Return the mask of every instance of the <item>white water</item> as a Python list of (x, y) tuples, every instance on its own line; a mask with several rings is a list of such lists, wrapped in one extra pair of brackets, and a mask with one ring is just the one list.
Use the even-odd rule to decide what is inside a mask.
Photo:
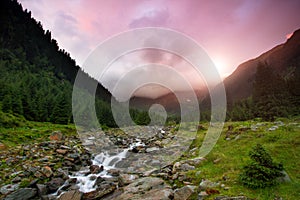
[[(115, 169), (116, 164), (122, 160), (125, 159), (127, 154), (129, 150), (131, 150), (135, 147), (140, 146), (144, 146), (146, 145), (139, 140), (138, 139), (136, 143), (132, 144), (127, 148), (123, 150), (119, 153), (115, 155), (110, 155), (109, 152), (103, 152), (97, 155), (92, 161), (93, 165), (103, 166), (103, 171), (97, 174), (92, 174), (86, 175), (89, 171), (89, 169), (84, 170), (76, 173), (75, 176), (70, 176), (70, 178), (76, 178), (77, 180), (77, 185), (79, 186), (79, 190), (84, 193), (90, 192), (96, 189), (94, 186), (95, 183), (97, 178), (94, 177), (112, 177), (108, 174), (108, 170), (113, 169)], [(91, 180), (91, 177), (93, 177), (93, 180)]]

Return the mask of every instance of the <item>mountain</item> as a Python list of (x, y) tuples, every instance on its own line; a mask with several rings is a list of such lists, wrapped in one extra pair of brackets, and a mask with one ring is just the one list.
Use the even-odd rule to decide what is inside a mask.
[(42, 24), (31, 17), (31, 12), (23, 9), (20, 3), (15, 0), (1, 0), (0, 3), (0, 98), (0, 112), (22, 116), (29, 120), (36, 121), (60, 123), (66, 124), (72, 121), (72, 109), (71, 105), (73, 85), (78, 72), (87, 84), (82, 86), (82, 89), (89, 89), (89, 84), (93, 84), (97, 86), (96, 97), (96, 105), (98, 105), (98, 117), (104, 121), (107, 125), (111, 125), (110, 121), (112, 116), (110, 110), (109, 102), (112, 94), (106, 89), (82, 70), (75, 62), (65, 50), (59, 48), (57, 42), (51, 35), (51, 31), (44, 31)]
[[(154, 104), (158, 104), (162, 105), (165, 109), (167, 113), (172, 115), (175, 114), (180, 114), (180, 103), (178, 99), (174, 93), (172, 92), (169, 93), (154, 99), (142, 97), (135, 97), (135, 96), (130, 99), (130, 107), (135, 108), (143, 110), (147, 110)], [(186, 91), (182, 91), (176, 92), (177, 95), (182, 98), (183, 102), (180, 102), (186, 104), (190, 103), (192, 98), (195, 94), (198, 101), (198, 102), (202, 101), (202, 100), (205, 96), (207, 93), (207, 91), (203, 89), (203, 90)]]
[[(15, 0), (1, 0), (0, 3), (0, 104), (0, 127), (14, 127), (18, 125), (17, 121), (26, 119), (26, 120), (64, 124), (72, 123), (89, 128), (97, 128), (99, 123), (103, 127), (117, 127), (112, 111), (111, 102), (114, 98), (108, 90), (82, 70), (64, 49), (60, 49), (56, 40), (51, 36), (51, 32), (44, 30), (41, 23), (36, 21), (31, 15), (31, 11), (23, 10), (22, 5)], [(133, 121), (139, 124), (146, 124), (150, 120), (147, 112), (135, 110), (129, 110), (133, 115)], [(124, 108), (119, 108), (117, 116), (124, 116)], [(75, 83), (80, 76), (80, 85)]]
[(268, 51), (256, 58), (243, 63), (237, 67), (237, 69), (229, 76), (224, 80), (224, 84), (226, 91), (227, 97), (227, 101), (231, 103), (250, 97), (253, 93), (253, 85), (255, 78), (257, 67), (259, 63), (266, 63), (271, 67), (273, 71), (285, 78), (289, 78), (289, 76), (294, 75), (299, 75), (300, 65), (300, 29), (294, 32), (291, 38), (290, 38), (283, 44), (279, 45)]

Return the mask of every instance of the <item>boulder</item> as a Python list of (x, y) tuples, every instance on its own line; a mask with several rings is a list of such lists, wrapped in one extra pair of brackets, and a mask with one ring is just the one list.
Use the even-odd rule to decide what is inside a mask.
[(59, 131), (55, 131), (51, 133), (50, 137), (49, 137), (51, 141), (59, 141), (63, 140), (63, 134)]
[(58, 149), (55, 151), (59, 154), (66, 155), (64, 154), (68, 153), (68, 150), (66, 149)]
[(70, 190), (72, 191), (68, 191), (66, 192), (61, 195), (60, 196), (58, 199), (59, 200), (81, 200), (83, 195), (80, 191), (76, 190)]
[(91, 174), (97, 174), (101, 172), (102, 170), (103, 172), (103, 166), (99, 167), (101, 166), (95, 165), (91, 165), (89, 168)]
[(48, 178), (52, 176), (53, 175), (53, 171), (52, 170), (49, 166), (46, 166), (41, 169), (41, 173)]
[(115, 184), (111, 183), (107, 183), (105, 184), (101, 184), (96, 190), (86, 193), (83, 194), (83, 199), (88, 200), (93, 200), (100, 199), (106, 195), (110, 194), (111, 193), (117, 188)]
[(215, 183), (208, 180), (202, 180), (200, 184), (199, 185), (199, 189), (201, 190), (205, 190), (209, 188), (217, 187), (218, 185), (218, 183)]
[(51, 192), (56, 192), (60, 186), (61, 187), (64, 183), (65, 181), (61, 178), (53, 178), (52, 180), (47, 183), (46, 184), (49, 191), (49, 192), (53, 193)]
[(40, 197), (47, 194), (48, 193), (48, 189), (46, 185), (42, 184), (36, 184), (37, 191)]
[(174, 200), (185, 200), (189, 199), (189, 198), (195, 191), (196, 187), (194, 186), (184, 186), (184, 187), (177, 189), (174, 191)]
[(37, 190), (33, 188), (22, 188), (20, 189), (19, 189), (12, 193), (7, 196), (4, 200), (27, 200), (31, 199), (36, 196), (37, 192)]
[(119, 178), (119, 182), (120, 186), (124, 186), (129, 184), (133, 182), (135, 182), (133, 181), (139, 178), (139, 176), (130, 174), (120, 174)]
[(0, 188), (1, 195), (2, 194), (4, 194), (5, 195), (10, 193), (18, 189), (19, 188), (19, 184), (7, 184), (9, 185), (5, 185)]
[(186, 163), (182, 162), (176, 162), (173, 166), (172, 172), (173, 174), (179, 171), (185, 171), (194, 170), (195, 168), (195, 167)]
[(136, 180), (132, 183), (123, 188), (124, 192), (113, 198), (115, 200), (129, 200), (127, 199), (134, 200), (168, 200), (173, 199), (173, 190), (167, 185), (165, 183), (161, 178), (151, 177), (145, 177)]

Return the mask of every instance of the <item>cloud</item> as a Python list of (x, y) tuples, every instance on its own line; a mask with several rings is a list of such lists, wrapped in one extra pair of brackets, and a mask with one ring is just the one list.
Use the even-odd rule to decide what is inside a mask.
[[(255, 57), (286, 40), (286, 34), (294, 31), (300, 27), (300, 20), (299, 16), (300, 4), (299, 0), (290, 0), (286, 1), (274, 0), (257, 1), (247, 0), (216, 1), (196, 0), (185, 1), (163, 0), (152, 1), (146, 0), (137, 0), (125, 1), (113, 0), (109, 1), (99, 0), (83, 1), (85, 0), (67, 1), (53, 0), (49, 1), (41, 0), (19, 0), (25, 8), (32, 11), (32, 15), (39, 21), (41, 21), (44, 27), (52, 32), (52, 36), (57, 40), (60, 47), (67, 50), (75, 59), (77, 63), (82, 64), (85, 58), (97, 45), (115, 34), (135, 28), (150, 27), (161, 27), (173, 29), (188, 35), (201, 45), (212, 59), (222, 58), (224, 65), (220, 67), (220, 72), (224, 74), (231, 72), (242, 62)], [(180, 57), (164, 52), (142, 51), (138, 56), (138, 61), (160, 63), (172, 66), (189, 77), (193, 77), (194, 71), (189, 68)], [(123, 61), (106, 76), (110, 78), (110, 84), (133, 66), (134, 62), (129, 60)], [(174, 40), (174, 48), (181, 48), (191, 54), (193, 50), (185, 49), (185, 44), (179, 44)], [(151, 43), (151, 40), (145, 42)]]
[(78, 29), (78, 21), (72, 16), (62, 11), (58, 11), (60, 12), (57, 12), (57, 16), (55, 19), (54, 25), (54, 29), (55, 29), (57, 34), (62, 35), (75, 36), (80, 32)]
[(151, 10), (147, 11), (140, 17), (133, 19), (129, 25), (129, 28), (133, 28), (150, 27), (165, 27), (168, 23), (169, 18), (169, 14), (167, 9), (164, 9), (160, 10)]

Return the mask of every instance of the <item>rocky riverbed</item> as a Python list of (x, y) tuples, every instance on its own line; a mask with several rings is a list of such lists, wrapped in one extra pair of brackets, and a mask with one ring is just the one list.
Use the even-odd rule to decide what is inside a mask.
[[(77, 136), (65, 136), (59, 131), (53, 132), (48, 141), (27, 145), (19, 146), (15, 148), (1, 151), (1, 165), (5, 165), (5, 171), (1, 172), (1, 198), (8, 200), (19, 199), (41, 199), (45, 200), (56, 199), (64, 200), (95, 199), (137, 200), (141, 199), (158, 200), (183, 200), (191, 198), (203, 199), (212, 194), (219, 194), (218, 188), (226, 189), (226, 187), (208, 180), (204, 180), (198, 185), (192, 184), (186, 174), (189, 170), (193, 170), (203, 162), (205, 158), (197, 158), (174, 162), (185, 151), (189, 149), (187, 144), (192, 141), (186, 141), (185, 137), (176, 134), (171, 130), (175, 127), (162, 128), (156, 127), (143, 127), (143, 131), (129, 126), (129, 130), (121, 131), (93, 131), (81, 133)], [(224, 197), (220, 196), (215, 199), (248, 199), (245, 197)], [(190, 149), (190, 153), (196, 155), (195, 149)]]

